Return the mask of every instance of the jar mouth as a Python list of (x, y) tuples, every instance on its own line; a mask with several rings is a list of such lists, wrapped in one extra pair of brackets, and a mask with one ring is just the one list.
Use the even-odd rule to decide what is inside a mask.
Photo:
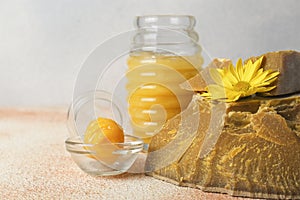
[(188, 15), (145, 15), (141, 16), (137, 16), (135, 20), (135, 26), (138, 28), (164, 28), (179, 29), (190, 30), (194, 28), (196, 21), (194, 16)]

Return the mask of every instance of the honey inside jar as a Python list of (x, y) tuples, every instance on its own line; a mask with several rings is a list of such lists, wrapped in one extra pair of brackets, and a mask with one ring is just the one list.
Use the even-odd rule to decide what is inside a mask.
[(169, 54), (170, 55), (148, 52), (141, 52), (139, 53), (131, 54), (127, 60), (128, 70), (126, 75), (128, 82), (126, 87), (128, 92), (128, 108), (131, 119), (132, 128), (135, 135), (143, 139), (145, 143), (149, 143), (152, 136), (156, 134), (162, 127), (166, 121), (182, 111), (182, 110), (186, 108), (192, 98), (193, 92), (181, 89), (179, 85), (188, 79), (196, 75), (200, 69), (203, 61), (202, 57), (200, 53), (192, 56), (181, 56)]

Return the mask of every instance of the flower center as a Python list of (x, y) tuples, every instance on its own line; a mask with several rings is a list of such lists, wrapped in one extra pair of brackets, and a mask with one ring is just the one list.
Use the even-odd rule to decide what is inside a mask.
[(251, 86), (250, 85), (249, 83), (244, 81), (242, 81), (238, 82), (238, 83), (234, 85), (234, 90), (236, 91), (243, 92), (247, 92)]

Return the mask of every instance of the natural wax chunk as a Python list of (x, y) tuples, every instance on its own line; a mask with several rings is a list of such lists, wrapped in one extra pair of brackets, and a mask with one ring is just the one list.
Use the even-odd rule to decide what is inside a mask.
[[(194, 187), (207, 191), (225, 193), (237, 196), (243, 196), (255, 198), (290, 198), (295, 199), (300, 198), (300, 137), (300, 96), (296, 95), (283, 98), (265, 98), (261, 97), (249, 98), (229, 103), (210, 101), (196, 94), (189, 107), (198, 108), (199, 121), (194, 123), (197, 129), (195, 134), (190, 126), (185, 129), (186, 136), (193, 134), (194, 138), (179, 158), (172, 163), (163, 166), (167, 157), (177, 156), (177, 151), (169, 151), (172, 155), (155, 154), (147, 160), (147, 169), (156, 169), (148, 175), (180, 185)], [(168, 146), (176, 137), (181, 124), (178, 116), (167, 122), (162, 131), (153, 137), (148, 152), (157, 151)], [(181, 114), (189, 117), (188, 109)], [(181, 145), (176, 147), (180, 149)]]
[(276, 85), (275, 89), (267, 93), (265, 93), (262, 95), (273, 96), (284, 95), (293, 93), (300, 92), (300, 53), (295, 51), (280, 51), (276, 52), (272, 52), (256, 57), (249, 58), (254, 62), (262, 56), (265, 56), (261, 65), (264, 69), (264, 70), (268, 70), (279, 71), (280, 73), (277, 80), (271, 85)]

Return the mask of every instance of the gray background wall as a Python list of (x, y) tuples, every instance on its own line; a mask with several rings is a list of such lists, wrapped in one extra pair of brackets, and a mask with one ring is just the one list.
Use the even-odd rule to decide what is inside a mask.
[(194, 15), (197, 20), (196, 30), (200, 36), (200, 42), (212, 57), (227, 57), (235, 60), (240, 57), (245, 58), (254, 55), (258, 55), (268, 51), (288, 49), (300, 50), (300, 28), (299, 24), (300, 16), (300, 0), (294, 0), (125, 0), (39, 0), (6, 0), (0, 0), (0, 7), (0, 106), (57, 106), (68, 105), (71, 100), (74, 84), (78, 72), (82, 63), (93, 49), (106, 39), (121, 32), (133, 29), (133, 20), (136, 15), (153, 14), (185, 14)]

